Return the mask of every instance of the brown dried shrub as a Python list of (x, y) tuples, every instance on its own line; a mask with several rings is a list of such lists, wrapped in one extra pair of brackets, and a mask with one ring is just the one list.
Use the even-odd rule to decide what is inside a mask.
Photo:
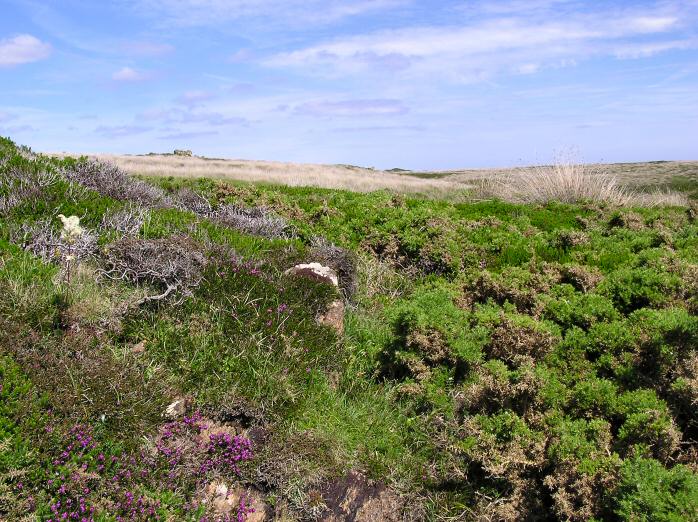
[(212, 207), (210, 203), (206, 198), (190, 189), (186, 188), (182, 188), (174, 195), (178, 205), (185, 210), (193, 212), (198, 215), (205, 217), (209, 216), (212, 211)]
[(580, 522), (601, 516), (604, 508), (604, 501), (608, 491), (612, 490), (617, 483), (618, 477), (615, 470), (601, 469), (592, 474), (581, 473), (573, 463), (565, 463), (556, 467), (553, 473), (544, 478), (544, 484), (550, 489), (553, 502), (553, 509), (558, 519), (574, 522)]
[(58, 180), (58, 175), (47, 170), (34, 171), (30, 169), (16, 167), (12, 167), (8, 169), (0, 168), (0, 216), (6, 215), (14, 208), (29, 200), (39, 198), (41, 194)]
[(521, 476), (524, 472), (538, 469), (543, 465), (546, 459), (545, 450), (546, 444), (544, 439), (512, 432), (508, 433), (506, 438), (498, 438), (494, 435), (483, 430), (474, 417), (466, 417), (461, 425), (461, 434), (463, 438), (470, 437), (476, 444), (467, 452), (470, 460), (479, 464), (489, 477), (505, 479), (511, 481)]
[(556, 233), (553, 241), (553, 245), (566, 250), (577, 246), (586, 245), (589, 241), (589, 236), (585, 232), (574, 230), (561, 230)]
[(410, 351), (419, 354), (422, 360), (426, 362), (428, 366), (433, 367), (444, 364), (449, 365), (455, 363), (450, 348), (442, 333), (435, 329), (413, 330), (406, 337), (406, 348)]
[(163, 293), (144, 298), (143, 301), (164, 299), (177, 292), (183, 297), (191, 295), (193, 289), (199, 285), (203, 276), (203, 270), (206, 264), (206, 258), (199, 245), (187, 236), (174, 236), (163, 239), (143, 239), (125, 238), (109, 244), (104, 268), (101, 272), (101, 276), (114, 280), (124, 281), (139, 285), (153, 285)]
[(515, 363), (518, 356), (528, 356), (535, 360), (539, 360), (552, 350), (557, 340), (553, 334), (530, 326), (518, 325), (506, 317), (502, 317), (501, 323), (492, 330), (490, 343), (487, 348), (489, 357), (497, 358), (509, 363)]
[(695, 315), (698, 315), (698, 265), (690, 264), (683, 271), (682, 280), (683, 278), (685, 299), (687, 303), (687, 307), (689, 312)]
[(537, 521), (549, 520), (549, 516), (541, 486), (536, 480), (519, 477), (513, 480), (511, 489), (505, 496), (496, 499), (480, 494), (478, 499), (472, 511), (472, 519), (479, 522), (506, 522)]
[(497, 499), (482, 497), (474, 508), (474, 519), (481, 520), (513, 521), (546, 518), (547, 514), (541, 489), (542, 484), (536, 477), (538, 471), (545, 463), (545, 438), (518, 433), (509, 433), (503, 437), (499, 437), (482, 429), (474, 417), (467, 417), (461, 425), (461, 436), (475, 442), (467, 451), (465, 459), (483, 474), (482, 481), (489, 481), (501, 491), (501, 497)]
[(635, 231), (643, 230), (645, 227), (645, 222), (643, 217), (635, 212), (631, 211), (620, 211), (615, 213), (610, 219), (608, 223), (609, 228), (626, 228)]
[(575, 289), (586, 293), (592, 290), (603, 280), (603, 276), (598, 269), (591, 269), (577, 265), (564, 265), (559, 267), (560, 282), (572, 285)]
[(522, 356), (517, 356), (515, 362), (518, 369), (515, 373), (510, 372), (505, 368), (498, 368), (492, 365), (483, 365), (476, 369), (477, 380), (465, 386), (454, 396), (460, 409), (466, 410), (471, 413), (491, 414), (504, 409), (512, 410), (522, 417), (535, 404), (538, 392), (543, 384), (534, 371), (535, 363), (530, 357)]
[(502, 276), (495, 278), (489, 271), (482, 271), (475, 280), (465, 285), (464, 290), (465, 302), (469, 301), (477, 303), (484, 303), (491, 299), (498, 304), (502, 305), (507, 302), (513, 304), (519, 312), (537, 315), (542, 309), (542, 305), (538, 299), (538, 294), (549, 291), (551, 282), (545, 275), (533, 273), (527, 274), (528, 280), (524, 281), (516, 280), (505, 281)]

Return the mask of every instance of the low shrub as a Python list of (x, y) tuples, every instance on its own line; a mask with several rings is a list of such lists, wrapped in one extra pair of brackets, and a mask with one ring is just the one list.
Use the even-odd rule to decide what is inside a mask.
[(666, 402), (658, 398), (654, 390), (639, 389), (621, 394), (618, 398), (618, 412), (622, 418), (622, 423), (618, 431), (617, 440), (619, 452), (623, 456), (638, 454), (645, 456), (650, 456), (666, 464), (678, 448), (681, 435), (674, 422)]
[(69, 239), (63, 235), (56, 225), (58, 219), (54, 220), (41, 220), (31, 224), (24, 223), (12, 233), (14, 242), (20, 245), (26, 250), (46, 261), (51, 261), (63, 265), (69, 260), (84, 260), (95, 256), (98, 248), (98, 233), (82, 228), (82, 233)]
[(555, 322), (566, 330), (575, 326), (586, 330), (599, 323), (608, 323), (620, 319), (620, 314), (616, 309), (613, 302), (607, 297), (596, 294), (580, 294), (572, 291), (568, 288), (558, 287), (551, 292), (554, 297), (547, 302), (543, 314), (544, 318)]
[(431, 369), (439, 366), (445, 366), (454, 370), (462, 379), (463, 366), (480, 360), (485, 341), (483, 329), (476, 328), (468, 332), (461, 326), (469, 322), (468, 314), (458, 308), (454, 303), (454, 293), (443, 287), (435, 287), (417, 293), (398, 305), (392, 313), (392, 328), (394, 339), (393, 343), (385, 349), (381, 356), (382, 360), (383, 373), (388, 376), (398, 378), (411, 377), (422, 381), (430, 377)]
[(164, 191), (152, 185), (134, 178), (130, 176), (113, 164), (82, 158), (78, 160), (66, 160), (62, 173), (70, 181), (77, 183), (102, 195), (117, 200), (128, 201), (144, 207), (163, 208), (174, 206), (174, 201), (166, 195)]
[(559, 340), (559, 334), (553, 326), (535, 320), (525, 315), (510, 314), (501, 316), (498, 322), (491, 331), (489, 342), (485, 349), (488, 356), (499, 359), (511, 364), (519, 357), (529, 357), (535, 361), (539, 361), (549, 353)]
[(679, 291), (681, 283), (680, 277), (648, 268), (621, 268), (610, 273), (600, 285), (597, 290), (600, 294), (609, 297), (621, 312), (630, 313), (641, 308), (650, 307), (661, 307), (670, 301), (673, 296)]
[(357, 268), (357, 259), (354, 253), (346, 249), (337, 246), (320, 237), (316, 237), (311, 241), (310, 254), (313, 260), (330, 267), (338, 274), (339, 286), (345, 299), (349, 300), (353, 297), (357, 290), (358, 279)]
[(189, 296), (201, 282), (206, 261), (205, 256), (196, 243), (186, 236), (176, 236), (164, 239), (143, 239), (125, 238), (110, 244), (107, 250), (104, 268), (100, 274), (104, 277), (112, 280), (156, 286), (163, 293), (146, 297), (143, 301), (149, 301), (165, 299), (175, 292), (179, 293), (183, 296)]
[(144, 224), (150, 219), (150, 214), (148, 210), (133, 204), (127, 204), (124, 208), (112, 210), (108, 210), (103, 216), (101, 221), (100, 228), (105, 231), (114, 231), (119, 237), (128, 236), (137, 236)]
[(263, 208), (256, 207), (250, 208), (245, 208), (234, 205), (222, 205), (211, 213), (211, 219), (223, 225), (247, 234), (264, 237), (268, 239), (283, 238), (289, 238), (294, 235), (286, 220), (271, 214)]
[(622, 464), (620, 483), (610, 498), (610, 504), (615, 515), (623, 520), (630, 521), (641, 520), (663, 522), (677, 522), (698, 519), (698, 476), (682, 465), (667, 469), (655, 460), (638, 457), (627, 460)]

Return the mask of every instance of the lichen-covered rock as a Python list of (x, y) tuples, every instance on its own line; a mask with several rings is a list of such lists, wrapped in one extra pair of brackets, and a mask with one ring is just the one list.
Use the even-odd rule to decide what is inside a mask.
[(308, 278), (316, 281), (334, 285), (336, 288), (338, 285), (338, 277), (336, 272), (331, 268), (316, 262), (304, 264), (299, 264), (289, 269), (285, 272), (287, 275), (300, 276)]
[(344, 316), (345, 306), (343, 301), (339, 300), (335, 300), (329, 304), (325, 312), (319, 315), (317, 319), (319, 324), (330, 326), (339, 334), (343, 334), (344, 328)]

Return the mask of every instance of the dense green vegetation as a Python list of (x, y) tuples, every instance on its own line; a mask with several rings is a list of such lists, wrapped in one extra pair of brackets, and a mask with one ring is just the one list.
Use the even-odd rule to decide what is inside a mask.
[[(695, 208), (629, 209), (596, 204), (529, 206), (496, 202), (458, 203), (401, 195), (165, 179), (120, 186), (106, 166), (38, 156), (3, 139), (0, 152), (0, 516), (16, 521), (33, 512), (46, 520), (67, 510), (95, 520), (216, 520), (202, 498), (213, 479), (256, 489), (279, 519), (315, 519), (328, 512), (330, 487), (353, 469), (387, 485), (396, 501), (395, 519), (584, 520), (680, 521), (698, 519), (698, 222)], [(340, 273), (340, 288), (284, 274), (291, 265), (320, 260)], [(340, 295), (347, 302), (343, 334), (314, 320)], [(61, 238), (59, 214), (79, 216), (85, 232), (75, 244)], [(187, 398), (184, 418), (163, 419), (163, 412), (176, 396)], [(173, 270), (156, 278), (142, 269), (153, 256)], [(204, 423), (236, 433), (212, 439)], [(243, 501), (230, 516), (246, 518)]]

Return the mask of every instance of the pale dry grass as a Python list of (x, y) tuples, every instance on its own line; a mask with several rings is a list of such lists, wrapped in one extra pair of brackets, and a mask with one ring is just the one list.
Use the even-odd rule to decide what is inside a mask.
[[(590, 168), (597, 169), (611, 176), (615, 177), (622, 186), (635, 187), (663, 186), (674, 177), (698, 177), (698, 161), (661, 161), (655, 162), (588, 164)], [(411, 172), (411, 174), (429, 176), (460, 183), (472, 183), (512, 174), (521, 171), (532, 170), (538, 168), (534, 166), (526, 167), (489, 168), (477, 168), (446, 171), (424, 172)]]
[[(643, 186), (639, 183), (622, 183), (617, 174), (609, 172), (605, 165), (579, 163), (567, 160), (562, 160), (552, 165), (529, 167), (498, 172), (490, 177), (484, 177), (479, 181), (476, 195), (481, 199), (494, 198), (516, 203), (547, 203), (553, 201), (565, 203), (576, 203), (586, 201), (605, 202), (613, 205), (649, 207), (662, 206), (689, 206), (690, 200), (686, 194), (666, 189), (655, 188), (649, 192), (643, 192), (637, 189)], [(650, 182), (649, 189), (654, 184)]]
[(686, 194), (679, 192), (667, 190), (666, 191), (658, 190), (648, 193), (635, 193), (632, 198), (632, 204), (647, 207), (670, 206), (679, 206), (686, 207), (690, 205), (690, 199)]
[[(448, 171), (418, 172), (411, 171), (391, 172), (346, 165), (332, 165), (289, 163), (273, 161), (214, 159), (168, 155), (146, 155), (142, 156), (97, 154), (88, 157), (112, 163), (130, 174), (159, 177), (166, 176), (193, 178), (206, 178), (349, 190), (360, 192), (383, 190), (406, 193), (419, 193), (432, 197), (449, 199), (454, 201), (495, 198), (518, 202), (541, 202), (555, 200), (569, 203), (584, 200), (605, 201), (612, 204), (648, 206), (669, 205), (686, 205), (689, 199), (683, 194), (660, 189), (676, 177), (698, 178), (698, 162), (683, 161), (604, 164), (583, 164), (564, 157), (553, 165), (507, 168), (472, 169)], [(62, 152), (56, 156), (67, 156)]]
[(97, 154), (88, 157), (114, 164), (130, 174), (159, 177), (166, 176), (193, 178), (203, 177), (251, 182), (262, 182), (292, 186), (308, 186), (366, 192), (384, 189), (400, 192), (423, 193), (446, 193), (471, 188), (469, 184), (440, 179), (426, 179), (383, 171), (351, 166), (290, 163), (270, 161), (210, 159), (164, 155), (154, 155), (140, 156)]
[(616, 177), (607, 174), (600, 168), (571, 161), (561, 160), (552, 165), (532, 167), (507, 173), (483, 182), (482, 192), (506, 201), (521, 203), (545, 203), (553, 201), (565, 203), (576, 203), (582, 201), (600, 201), (618, 205), (628, 204), (633, 197), (628, 189), (620, 186)]

